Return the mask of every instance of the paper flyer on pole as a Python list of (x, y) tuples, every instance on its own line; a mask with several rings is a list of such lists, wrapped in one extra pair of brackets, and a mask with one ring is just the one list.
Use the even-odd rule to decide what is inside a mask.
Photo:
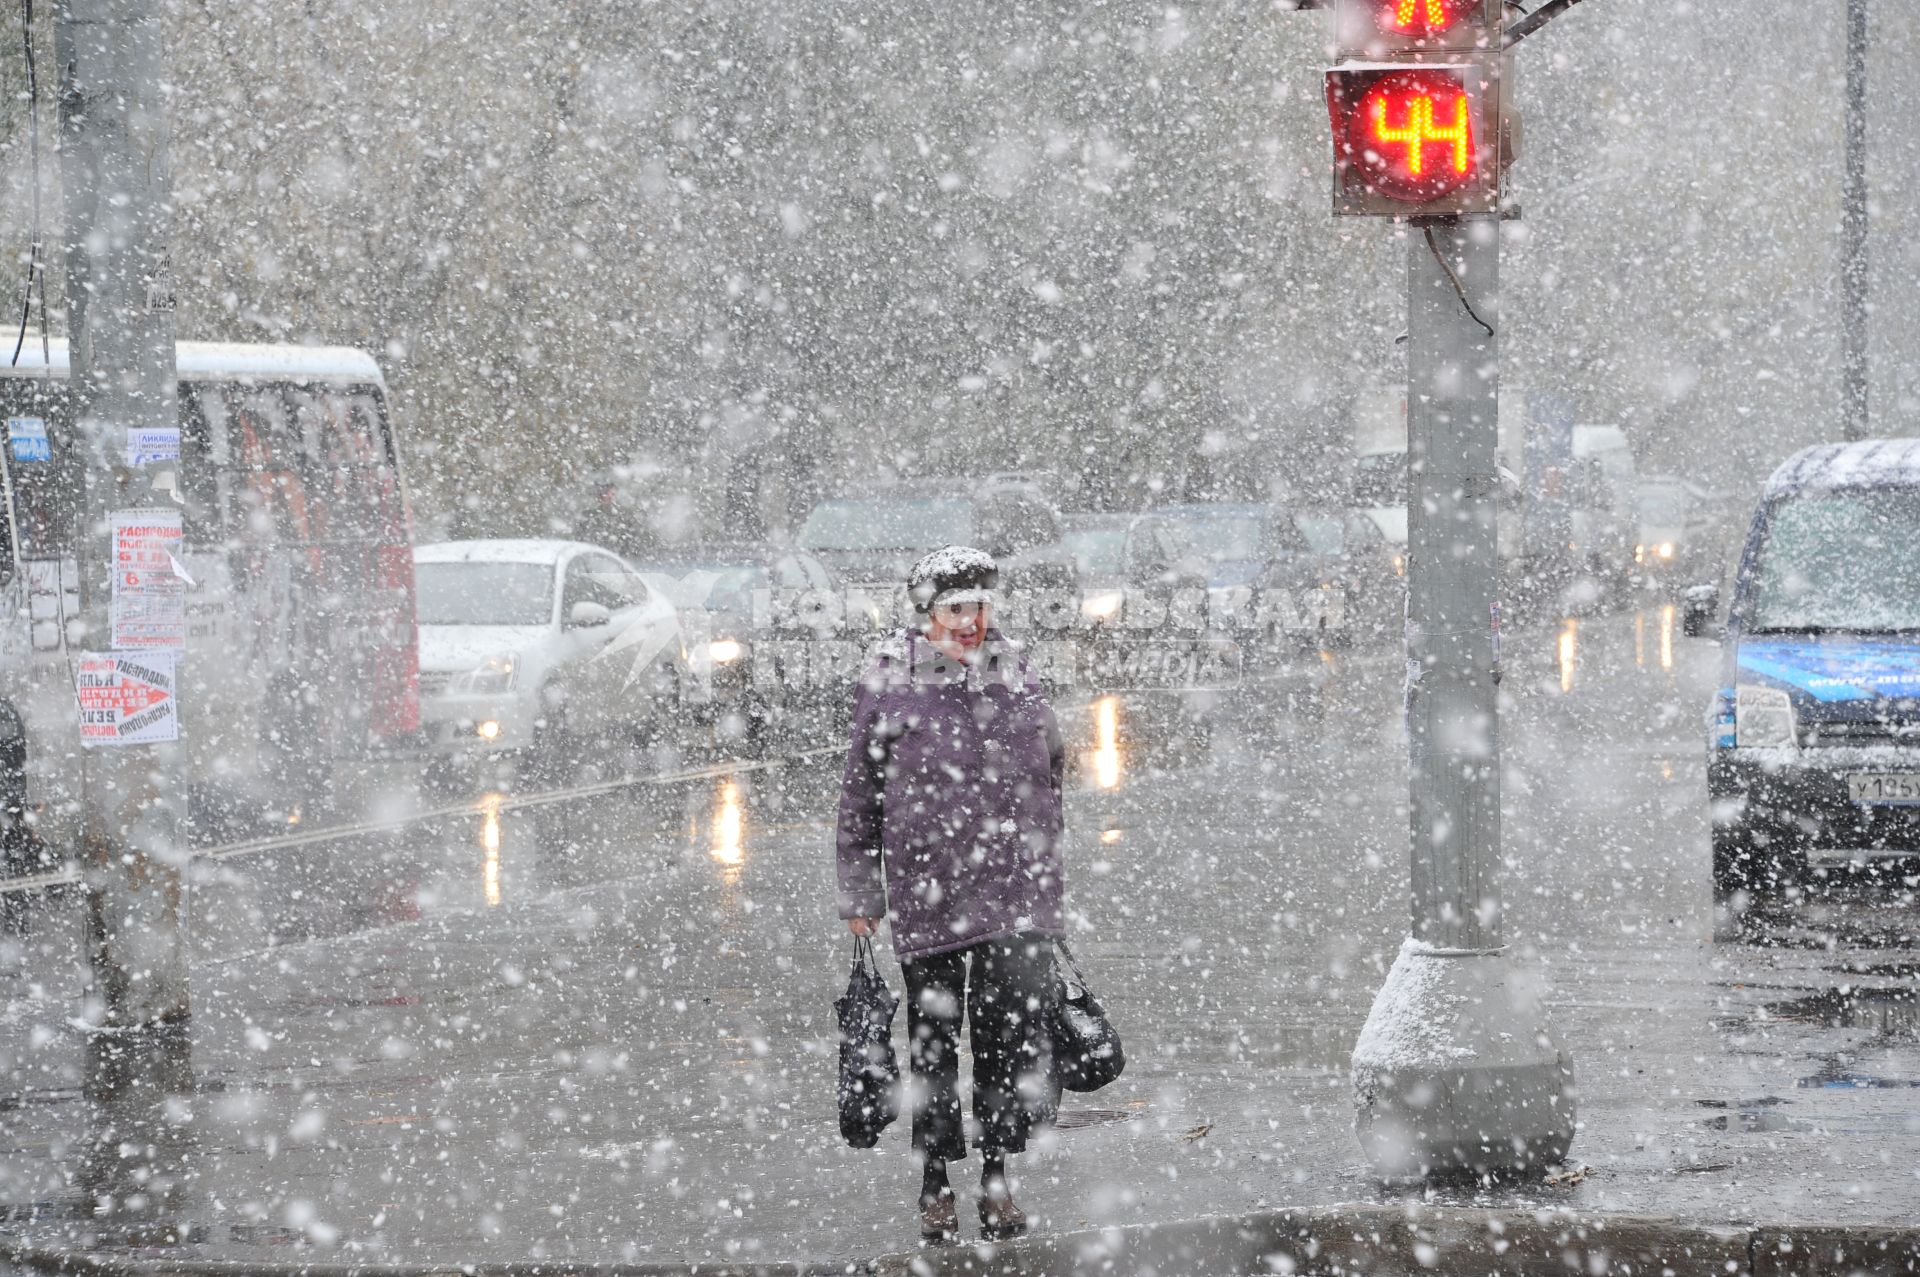
[(82, 745), (86, 747), (140, 745), (177, 741), (176, 652), (163, 650), (143, 653), (109, 652), (85, 652), (78, 654), (75, 675)]
[(126, 457), (128, 465), (136, 468), (148, 465), (178, 462), (180, 455), (181, 432), (177, 426), (161, 427), (128, 426), (126, 433)]
[(111, 516), (113, 575), (111, 616), (112, 646), (115, 650), (179, 649), (185, 647), (187, 582), (175, 567), (184, 548), (181, 512), (168, 509), (115, 510)]
[(7, 436), (13, 459), (19, 462), (46, 462), (51, 460), (51, 443), (45, 419), (37, 417), (17, 417), (7, 419)]

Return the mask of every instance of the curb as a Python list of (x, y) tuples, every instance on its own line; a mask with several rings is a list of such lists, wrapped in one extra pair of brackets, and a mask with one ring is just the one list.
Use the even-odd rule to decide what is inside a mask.
[(965, 1247), (882, 1261), (873, 1271), (915, 1277), (989, 1277), (1036, 1274), (1112, 1277), (1171, 1277), (1183, 1275), (1321, 1274), (1344, 1277), (1430, 1272), (1448, 1277), (1570, 1277), (1876, 1277), (1920, 1275), (1920, 1228), (1771, 1225), (1705, 1225), (1657, 1217), (1581, 1214), (1562, 1210), (1524, 1212), (1414, 1206), (1331, 1208), (1138, 1226), (1031, 1239), (999, 1247)]
[(868, 1274), (874, 1277), (1243, 1277), (1301, 1274), (1349, 1277), (1430, 1272), (1446, 1277), (1830, 1277), (1920, 1277), (1920, 1227), (1804, 1225), (1706, 1225), (1656, 1217), (1582, 1214), (1551, 1209), (1528, 1212), (1414, 1206), (1283, 1211), (1030, 1237), (1003, 1244), (956, 1244), (866, 1261), (607, 1265), (538, 1261), (473, 1264), (359, 1264), (339, 1259), (305, 1263), (121, 1257), (94, 1252), (60, 1253), (0, 1242), (0, 1258), (35, 1272), (110, 1277), (238, 1277), (245, 1273), (262, 1277), (821, 1277)]

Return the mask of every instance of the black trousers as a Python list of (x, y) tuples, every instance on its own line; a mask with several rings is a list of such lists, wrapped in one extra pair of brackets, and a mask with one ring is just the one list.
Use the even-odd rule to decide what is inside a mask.
[(1046, 1013), (1051, 995), (1052, 941), (1031, 933), (985, 940), (965, 949), (904, 961), (913, 1104), (913, 1146), (927, 1158), (949, 1161), (965, 1158), (967, 1146), (958, 1093), (959, 1036), (964, 1008), (974, 1057), (972, 1107), (983, 1151), (1014, 1154), (1025, 1149), (1030, 1130), (1050, 1114), (1051, 1033)]

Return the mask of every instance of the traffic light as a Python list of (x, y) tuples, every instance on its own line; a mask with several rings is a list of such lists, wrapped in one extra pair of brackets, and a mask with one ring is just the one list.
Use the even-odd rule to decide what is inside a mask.
[(1497, 211), (1502, 166), (1501, 0), (1334, 0), (1338, 64), (1325, 73), (1335, 161), (1334, 213), (1399, 217)]

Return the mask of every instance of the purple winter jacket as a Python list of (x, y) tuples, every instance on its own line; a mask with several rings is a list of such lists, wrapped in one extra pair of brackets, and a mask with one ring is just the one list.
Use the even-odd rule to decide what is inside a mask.
[(903, 960), (963, 948), (985, 939), (1024, 931), (1064, 937), (1064, 881), (1058, 844), (1063, 825), (1064, 750), (1058, 724), (1019, 647), (991, 629), (975, 660), (963, 663), (941, 653), (919, 632), (907, 630), (885, 641), (855, 694), (851, 741), (843, 776), (837, 828), (838, 911), (841, 918), (889, 916), (896, 955)]

